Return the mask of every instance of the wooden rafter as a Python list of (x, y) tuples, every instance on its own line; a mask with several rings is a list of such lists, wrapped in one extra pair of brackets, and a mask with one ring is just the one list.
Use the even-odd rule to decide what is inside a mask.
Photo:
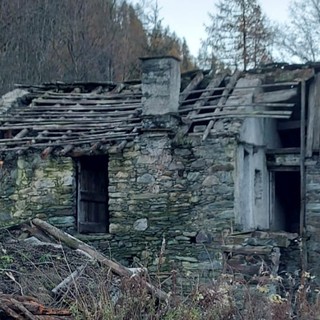
[[(228, 84), (224, 90), (222, 96), (219, 101), (218, 103), (218, 107), (222, 107), (226, 102), (230, 93), (235, 86), (241, 74), (242, 73), (238, 70), (237, 69), (230, 79), (229, 83)], [(215, 121), (214, 120), (210, 120), (209, 124), (208, 124), (206, 129), (203, 135), (202, 140), (204, 141), (207, 137), (214, 124)]]
[(204, 76), (202, 71), (199, 71), (195, 76), (184, 90), (180, 95), (180, 103), (184, 102), (192, 90), (194, 90), (202, 80), (203, 80)]
[[(63, 155), (76, 154), (83, 150), (90, 152), (109, 150), (111, 146), (124, 144), (138, 135), (142, 126), (141, 120), (142, 104), (141, 84), (137, 82), (117, 84), (98, 83), (75, 83), (71, 84), (55, 83), (29, 87), (21, 86), (29, 91), (28, 96), (28, 105), (21, 106), (13, 105), (9, 112), (0, 113), (0, 152), (11, 150), (21, 152), (30, 148), (40, 148), (44, 155), (52, 153)], [(206, 129), (203, 135), (203, 140), (207, 137), (215, 122), (219, 119), (254, 117), (264, 117), (282, 119), (287, 119), (291, 116), (294, 104), (293, 100), (297, 95), (299, 82), (294, 77), (288, 78), (288, 82), (259, 84), (239, 82), (240, 72), (236, 72), (229, 80), (228, 84), (224, 85), (226, 74), (217, 75), (209, 81), (209, 75), (201, 71), (194, 71), (187, 76), (194, 75), (180, 95), (179, 113), (184, 123), (183, 133), (187, 133), (194, 124), (206, 125)], [(234, 94), (234, 89), (255, 92), (250, 103), (241, 99), (241, 94)], [(313, 134), (312, 148), (320, 144), (320, 134), (313, 125), (313, 132), (308, 128), (308, 135)], [(259, 79), (262, 75), (251, 75), (245, 78)], [(317, 115), (308, 122), (316, 121)], [(207, 87), (203, 88), (202, 83), (208, 83)], [(256, 93), (258, 87), (263, 90)]]

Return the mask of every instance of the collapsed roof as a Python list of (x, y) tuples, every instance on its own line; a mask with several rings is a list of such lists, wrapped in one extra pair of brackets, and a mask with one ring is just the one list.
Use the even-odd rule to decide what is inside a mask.
[[(92, 153), (106, 151), (114, 147), (124, 146), (126, 142), (131, 141), (143, 131), (142, 120), (143, 101), (140, 80), (118, 84), (107, 82), (46, 83), (41, 85), (17, 85), (15, 90), (3, 96), (0, 102), (0, 153), (14, 151), (20, 153), (32, 149), (40, 150), (43, 156), (53, 153), (59, 155), (75, 155), (79, 152)], [(207, 137), (218, 119), (253, 117), (264, 117), (280, 119), (291, 119), (295, 109), (300, 107), (300, 85), (302, 80), (307, 80), (314, 75), (314, 68), (306, 65), (297, 67), (272, 65), (267, 68), (245, 73), (237, 71), (232, 75), (225, 73), (212, 76), (210, 72), (197, 70), (182, 74), (179, 104), (179, 112), (186, 135), (195, 132), (203, 134), (203, 140)]]

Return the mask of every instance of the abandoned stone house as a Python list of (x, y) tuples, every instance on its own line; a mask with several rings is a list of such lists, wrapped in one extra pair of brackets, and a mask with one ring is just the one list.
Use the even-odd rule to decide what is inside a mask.
[[(320, 84), (319, 65), (272, 65), (245, 73), (236, 71), (233, 75), (217, 74), (197, 70), (180, 76), (179, 61), (171, 57), (141, 59), (143, 80), (120, 83), (52, 83), (30, 86), (21, 85), (2, 97), (0, 108), (0, 227), (6, 227), (38, 216), (99, 248), (125, 265), (137, 262), (152, 269), (158, 269), (160, 247), (165, 241), (165, 249), (162, 261), (164, 269), (177, 268), (206, 277), (222, 271), (227, 265), (237, 271), (255, 272), (261, 263), (260, 255), (271, 256), (275, 252), (280, 252), (282, 257), (296, 261), (301, 257), (287, 249), (305, 242), (306, 262), (312, 271), (318, 273), (316, 266), (320, 253), (320, 163), (319, 158), (320, 136)], [(242, 257), (250, 253), (258, 263), (251, 265)], [(243, 258), (234, 259), (237, 254)]]

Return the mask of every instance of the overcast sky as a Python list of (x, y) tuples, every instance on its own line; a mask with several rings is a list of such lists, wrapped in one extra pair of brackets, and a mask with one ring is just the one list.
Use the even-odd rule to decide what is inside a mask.
[[(175, 31), (180, 38), (185, 37), (191, 52), (195, 57), (197, 55), (201, 38), (205, 38), (204, 24), (208, 23), (208, 12), (214, 13), (216, 0), (158, 0), (158, 3), (161, 10), (160, 15), (163, 19), (164, 26), (169, 25), (171, 31)], [(291, 0), (258, 0), (262, 7), (263, 11), (269, 18), (280, 22), (288, 18), (288, 5)], [(140, 2), (139, 0), (129, 0), (134, 3)]]

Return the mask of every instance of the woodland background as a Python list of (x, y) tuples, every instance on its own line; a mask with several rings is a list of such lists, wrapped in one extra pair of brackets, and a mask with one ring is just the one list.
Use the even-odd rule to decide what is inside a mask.
[(210, 24), (206, 27), (207, 37), (203, 41), (198, 57), (191, 57), (187, 43), (162, 23), (161, 10), (156, 0), (141, 0), (140, 4), (134, 6), (124, 0), (0, 0), (0, 93), (4, 93), (13, 87), (14, 83), (32, 84), (53, 81), (122, 81), (139, 78), (139, 56), (175, 55), (181, 59), (181, 72), (187, 71), (198, 67), (211, 68), (215, 71), (226, 68), (235, 69), (247, 69), (274, 62), (274, 53), (283, 53), (288, 61), (294, 58), (304, 62), (320, 59), (320, 46), (317, 40), (320, 34), (320, 0), (294, 0), (291, 5), (290, 21), (285, 25), (275, 25), (265, 17), (257, 0), (222, 0), (217, 4), (215, 14), (210, 14)]

